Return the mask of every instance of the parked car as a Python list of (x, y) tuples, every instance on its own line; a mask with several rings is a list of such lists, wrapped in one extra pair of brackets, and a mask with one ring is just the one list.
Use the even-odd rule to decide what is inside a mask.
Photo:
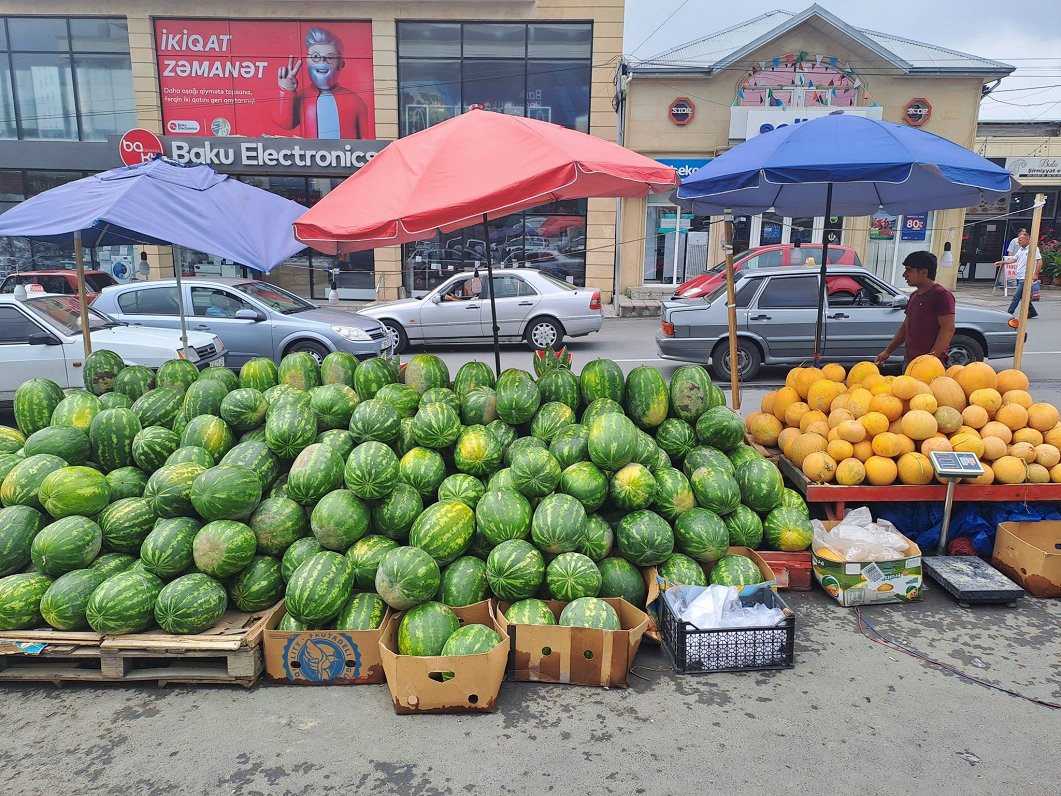
[[(48, 378), (65, 388), (83, 386), (84, 344), (81, 331), (80, 303), (76, 297), (67, 295), (33, 294), (20, 302), (11, 296), (0, 295), (0, 359), (3, 363), (0, 373), (0, 401), (11, 401), (19, 385), (32, 378)], [(89, 327), (93, 349), (108, 349), (117, 353), (128, 363), (157, 368), (168, 360), (184, 356), (179, 332), (169, 329), (130, 327), (89, 307)], [(214, 334), (188, 331), (189, 359), (201, 368), (213, 365), (223, 366), (226, 362), (223, 342)]]
[[(0, 285), (0, 294), (13, 294), (16, 286), (20, 284), (26, 285), (27, 293), (44, 293), (74, 295), (78, 294), (76, 271), (66, 270), (38, 270), (36, 271), (23, 271), (9, 274)], [(104, 288), (118, 284), (114, 278), (106, 272), (98, 270), (85, 270), (85, 287), (87, 299), (91, 302)]]
[[(253, 357), (268, 357), (278, 361), (288, 353), (304, 350), (320, 362), (332, 351), (346, 351), (362, 359), (380, 355), (390, 356), (392, 340), (379, 321), (361, 314), (323, 309), (287, 291), (263, 281), (231, 278), (192, 278), (181, 282), (188, 329), (213, 333), (225, 341), (230, 366), (237, 369)], [(156, 327), (180, 328), (176, 280), (158, 280), (106, 288), (93, 303), (94, 307), (122, 321)]]
[[(797, 365), (807, 362), (813, 354), (818, 302), (819, 272), (788, 268), (747, 270), (737, 275), (736, 300), (739, 367), (742, 380), (754, 378), (762, 365)], [(840, 265), (826, 279), (852, 281), (859, 286), (854, 294), (832, 293), (827, 296), (824, 318), (824, 356), (827, 361), (852, 362), (874, 358), (886, 347), (903, 319), (908, 296), (864, 269)], [(708, 364), (719, 379), (730, 379), (730, 358), (725, 285), (701, 301), (663, 301), (660, 332), (656, 339), (660, 358)], [(951, 365), (1014, 355), (1017, 332), (1008, 325), (1009, 315), (996, 310), (958, 303), (956, 310), (955, 331), (949, 354)], [(904, 348), (894, 353), (889, 363), (902, 363)]]
[(580, 259), (555, 250), (545, 249), (520, 249), (514, 250), (502, 260), (501, 267), (508, 268), (521, 266), (539, 271), (560, 281), (566, 281), (568, 277), (580, 278), (585, 268), (584, 261)]
[[(754, 248), (734, 257), (734, 271), (795, 265), (821, 265), (822, 245), (818, 244), (780, 244)], [(724, 261), (706, 272), (686, 281), (676, 289), (672, 299), (691, 299), (704, 297), (724, 283), (726, 265)], [(828, 253), (829, 265), (862, 265), (857, 252), (849, 247), (830, 245)], [(840, 293), (846, 291), (852, 294), (856, 288), (838, 281), (829, 288)]]
[[(494, 294), (500, 340), (507, 342), (525, 340), (532, 349), (559, 348), (565, 336), (578, 337), (599, 331), (604, 323), (600, 292), (591, 288), (577, 287), (531, 269), (506, 269), (493, 274)], [(475, 272), (467, 271), (451, 277), (421, 299), (408, 299), (369, 305), (361, 312), (381, 321), (390, 334), (396, 353), (412, 344), (480, 342), (492, 339), (490, 286), (484, 270), (479, 272), (478, 285), (468, 285), (476, 279)]]

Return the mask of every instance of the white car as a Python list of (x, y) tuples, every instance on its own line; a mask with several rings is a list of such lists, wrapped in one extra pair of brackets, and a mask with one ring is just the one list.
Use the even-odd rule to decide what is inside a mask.
[[(80, 303), (75, 295), (33, 294), (21, 301), (10, 295), (0, 295), (0, 401), (11, 401), (19, 385), (32, 378), (49, 378), (63, 388), (83, 386), (84, 345), (81, 332)], [(167, 360), (183, 357), (179, 330), (145, 327), (131, 327), (90, 308), (88, 312), (92, 349), (108, 349), (118, 354), (126, 363), (158, 368)], [(199, 332), (188, 332), (189, 360), (201, 367), (226, 364), (223, 342), (215, 335)]]

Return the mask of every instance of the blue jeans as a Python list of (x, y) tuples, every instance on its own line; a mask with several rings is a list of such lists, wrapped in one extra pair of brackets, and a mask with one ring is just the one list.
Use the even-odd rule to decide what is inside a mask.
[[(1025, 279), (1018, 280), (1016, 290), (1008, 310), (1009, 314), (1013, 315), (1021, 303), (1023, 292), (1025, 285)], [(1037, 312), (1034, 303), (1029, 303), (1029, 310), (1028, 317), (1031, 318), (1037, 317)]]

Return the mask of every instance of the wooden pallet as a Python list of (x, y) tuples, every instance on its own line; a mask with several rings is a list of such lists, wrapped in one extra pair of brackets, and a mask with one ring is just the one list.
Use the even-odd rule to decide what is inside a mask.
[(60, 685), (66, 681), (122, 683), (156, 682), (161, 686), (171, 683), (254, 686), (263, 671), (261, 639), (274, 607), (255, 614), (229, 610), (215, 626), (201, 634), (185, 636), (154, 632), (116, 636), (42, 629), (0, 633), (0, 681), (38, 681)]

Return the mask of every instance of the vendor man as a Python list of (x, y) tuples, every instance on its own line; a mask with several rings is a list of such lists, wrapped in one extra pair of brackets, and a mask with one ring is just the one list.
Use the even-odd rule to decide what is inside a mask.
[(947, 355), (955, 330), (955, 302), (952, 292), (935, 282), (937, 263), (935, 255), (928, 251), (916, 251), (907, 256), (903, 263), (904, 269), (903, 275), (908, 285), (915, 289), (907, 305), (905, 318), (887, 347), (876, 358), (876, 364), (885, 364), (894, 351), (905, 344), (905, 364), (924, 354), (932, 354), (946, 363)]

